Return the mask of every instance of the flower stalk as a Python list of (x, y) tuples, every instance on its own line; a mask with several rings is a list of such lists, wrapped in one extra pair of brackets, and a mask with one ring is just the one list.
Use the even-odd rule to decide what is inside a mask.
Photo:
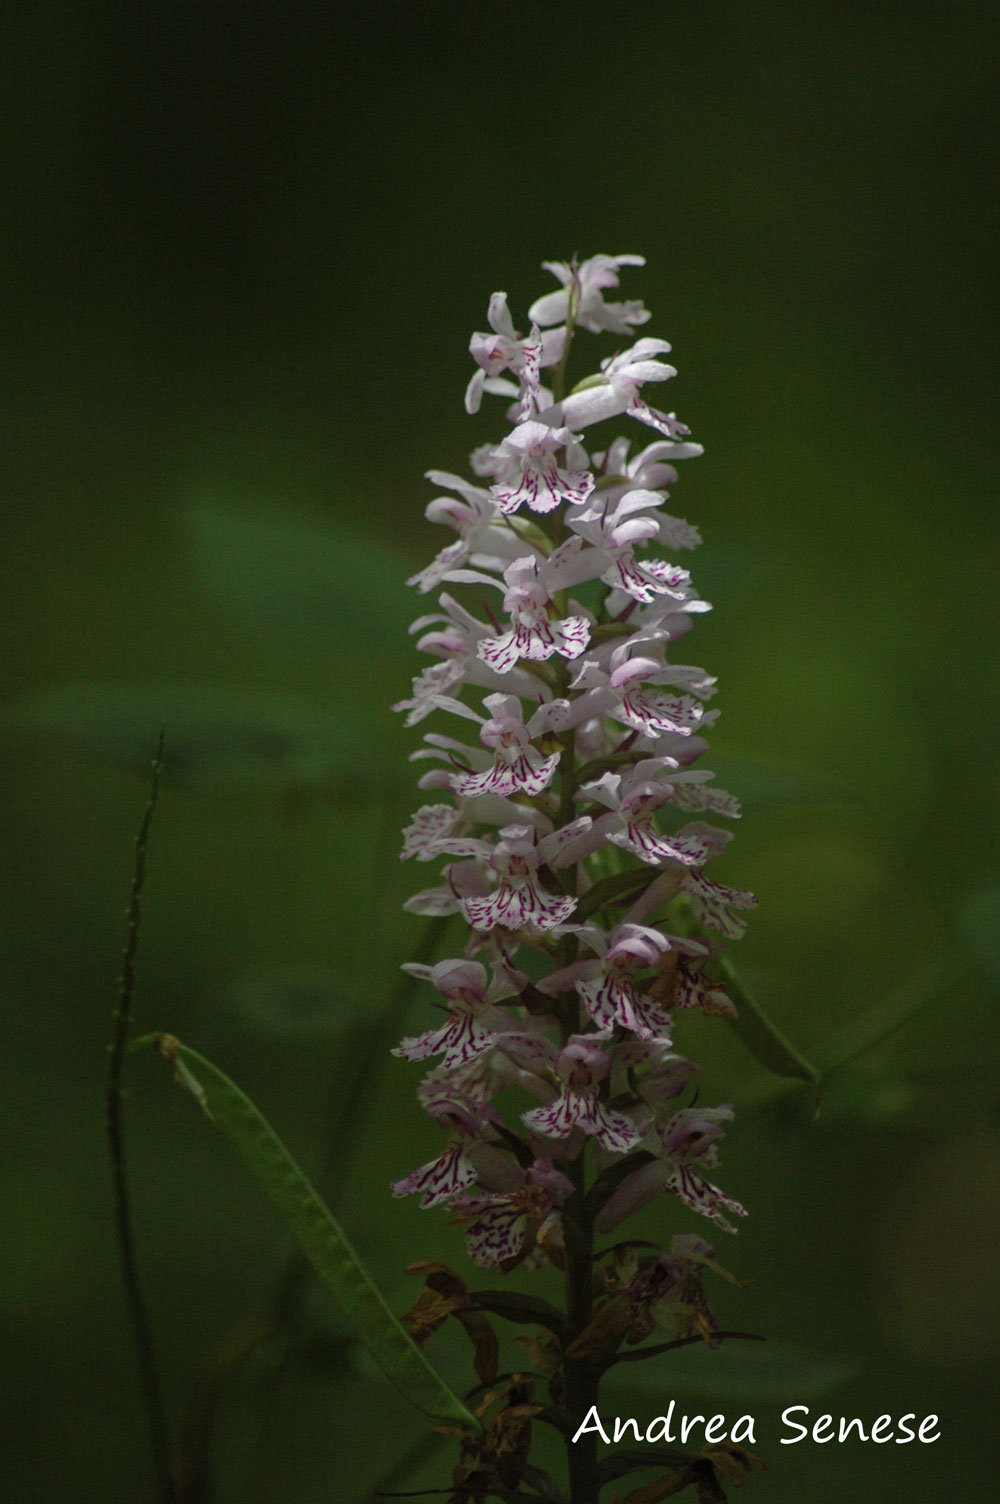
[[(464, 1438), (451, 1500), (560, 1496), (529, 1461), (531, 1421), (560, 1416), (567, 1433), (569, 1504), (597, 1504), (602, 1486), (593, 1431), (572, 1439), (597, 1401), (600, 1373), (659, 1329), (673, 1347), (697, 1337), (715, 1347), (723, 1337), (701, 1286), (706, 1271), (728, 1277), (697, 1232), (679, 1231), (665, 1250), (626, 1240), (599, 1247), (640, 1207), (663, 1194), (728, 1233), (745, 1209), (709, 1179), (732, 1108), (696, 1106), (695, 1064), (674, 1050), (675, 1017), (683, 1011), (732, 1016), (736, 1010), (714, 973), (724, 943), (741, 937), (754, 897), (705, 875), (728, 845), (740, 805), (699, 764), (714, 719), (715, 679), (678, 659), (675, 649), (708, 606), (677, 559), (701, 543), (697, 530), (666, 508), (679, 463), (702, 453), (676, 415), (648, 404), (644, 390), (674, 377), (665, 340), (639, 337), (567, 390), (571, 350), (582, 332), (629, 341), (650, 316), (640, 302), (610, 300), (622, 268), (643, 265), (638, 256), (596, 256), (582, 263), (545, 263), (560, 287), (531, 305), (527, 336), (516, 331), (504, 292), (489, 299), (489, 332), (471, 336), (474, 371), (464, 401), (472, 414), (488, 395), (506, 402), (507, 433), (472, 453), (473, 480), (433, 470), (428, 477), (446, 492), (428, 504), (427, 517), (457, 535), (409, 584), (437, 594), (438, 610), (413, 623), (418, 649), (431, 659), (398, 706), (410, 725), (447, 718), (463, 736), (428, 730), (414, 759), (431, 763), (418, 785), (429, 796), (405, 831), (402, 859), (444, 863), (440, 883), (415, 894), (404, 907), (421, 916), (459, 915), (466, 926), (461, 955), (404, 968), (428, 983), (444, 1021), (396, 1047), (407, 1060), (434, 1061), (417, 1095), (446, 1138), (439, 1156), (394, 1183), (395, 1195), (419, 1194), (424, 1207), (444, 1206), (464, 1226), (468, 1256), (479, 1270), (555, 1267), (564, 1274), (565, 1317), (546, 1333), (548, 1403), (528, 1375), (515, 1375), (483, 1400), (484, 1438)], [(477, 1298), (457, 1276), (436, 1266), (410, 1320), (421, 1341), (453, 1314), (473, 1337), (481, 1383), (495, 1381), (495, 1338), (469, 1316)], [(592, 440), (588, 432), (622, 417), (653, 433), (634, 455), (627, 434)], [(494, 1315), (529, 1322), (532, 1308), (518, 1295), (496, 1303)], [(695, 1480), (714, 1464), (681, 1459)]]

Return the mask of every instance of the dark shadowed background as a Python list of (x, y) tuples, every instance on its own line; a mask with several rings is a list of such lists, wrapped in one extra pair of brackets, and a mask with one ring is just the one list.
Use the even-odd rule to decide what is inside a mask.
[[(95, 3), (20, 6), (7, 17), (4, 452), (7, 669), (0, 732), (4, 788), (3, 1307), (4, 1481), (12, 1500), (152, 1500), (146, 1437), (113, 1242), (101, 1099), (133, 849), (159, 723), (166, 723), (167, 770), (153, 833), (137, 994), (138, 1026), (168, 1028), (217, 1061), (255, 1097), (311, 1172), (327, 1159), (343, 1172), (342, 1219), (400, 1311), (415, 1292), (401, 1269), (417, 1257), (463, 1258), (458, 1232), (387, 1192), (437, 1141), (413, 1100), (418, 1072), (396, 1060), (374, 1075), (353, 1138), (328, 1130), (395, 977), (423, 930), (398, 905), (426, 876), (396, 863), (397, 830), (419, 801), (406, 754), (418, 741), (387, 712), (419, 666), (405, 627), (424, 608), (402, 583), (443, 541), (423, 520), (427, 468), (463, 471), (468, 450), (497, 433), (496, 414), (464, 415), (468, 337), (501, 287), (518, 318), (551, 282), (538, 263), (597, 252), (646, 254), (624, 293), (645, 299), (680, 371), (668, 399), (707, 449), (674, 491), (675, 508), (704, 532), (694, 577), (717, 611), (699, 624), (689, 655), (721, 678), (717, 763), (747, 811), (721, 878), (758, 891), (761, 905), (737, 958), (766, 1007), (808, 1055), (852, 1057), (828, 1082), (817, 1122), (810, 1095), (774, 1078), (715, 1021), (689, 1023), (680, 1047), (704, 1063), (704, 1099), (738, 1108), (720, 1179), (752, 1214), (719, 1256), (750, 1288), (719, 1297), (725, 1322), (766, 1333), (768, 1346), (677, 1356), (606, 1408), (650, 1418), (668, 1401), (760, 1417), (748, 1500), (861, 1499), (867, 1504), (991, 1499), (1000, 1296), (996, 1033), (998, 944), (995, 443), (997, 14), (978, 4), (648, 4), (644, 7), (352, 6)], [(142, 1268), (174, 1430), (205, 1351), (270, 1298), (288, 1252), (281, 1228), (210, 1125), (145, 1056), (128, 1063), (127, 1127)], [(286, 1331), (227, 1372), (214, 1420), (218, 1504), (354, 1504), (420, 1436), (423, 1427), (338, 1330), (336, 1313), (311, 1289), (297, 1290)], [(777, 1414), (795, 1403), (839, 1415), (940, 1414), (942, 1439), (931, 1447), (778, 1445)], [(443, 1336), (435, 1352), (451, 1382), (465, 1383), (464, 1353)], [(695, 1230), (682, 1207), (658, 1206), (650, 1231)], [(413, 1474), (428, 1488), (447, 1482), (446, 1449)]]

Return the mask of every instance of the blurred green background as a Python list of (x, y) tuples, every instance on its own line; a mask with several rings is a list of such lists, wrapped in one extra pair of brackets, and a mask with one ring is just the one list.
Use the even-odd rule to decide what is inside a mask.
[[(416, 1293), (401, 1268), (418, 1257), (463, 1258), (458, 1233), (387, 1192), (437, 1141), (413, 1101), (418, 1072), (394, 1059), (372, 1081), (349, 1164), (328, 1128), (420, 923), (398, 909), (426, 874), (396, 863), (396, 831), (419, 801), (405, 753), (417, 743), (388, 712), (419, 665), (404, 629), (423, 608), (402, 584), (443, 542), (423, 521), (428, 467), (464, 471), (467, 451), (496, 432), (495, 413), (466, 418), (467, 341), (497, 287), (519, 316), (552, 283), (537, 263), (595, 251), (645, 253), (624, 294), (644, 298), (681, 371), (668, 396), (708, 452), (683, 474), (674, 503), (705, 535), (694, 577), (717, 611), (699, 624), (687, 656), (720, 676), (718, 763), (748, 812), (720, 877), (758, 892), (761, 906), (736, 958), (775, 1018), (809, 1054), (889, 1000), (898, 1028), (830, 1079), (819, 1121), (714, 1021), (690, 1022), (680, 1046), (703, 1064), (703, 1100), (738, 1107), (720, 1181), (752, 1214), (719, 1256), (752, 1287), (719, 1297), (725, 1322), (768, 1334), (768, 1349), (677, 1356), (605, 1408), (650, 1417), (673, 1395), (760, 1417), (757, 1449), (769, 1466), (747, 1484), (747, 1499), (984, 1500), (995, 1495), (989, 1449), (1000, 1338), (1000, 1144), (997, 1137), (997, 732), (995, 463), (996, 11), (971, 4), (652, 4), (641, 8), (420, 5), (404, 16), (382, 7), (92, 3), (12, 9), (5, 22), (8, 200), (5, 277), (6, 680), (0, 734), (4, 785), (3, 1312), (4, 1479), (11, 1499), (144, 1500), (155, 1497), (114, 1248), (103, 1132), (104, 1073), (132, 857), (158, 725), (165, 720), (169, 764), (154, 828), (139, 968), (138, 1025), (172, 1029), (240, 1080), (311, 1171), (343, 1170), (342, 1218), (399, 1310)], [(128, 1064), (127, 1130), (142, 1271), (175, 1430), (204, 1352), (271, 1298), (288, 1253), (281, 1229), (209, 1125), (154, 1061)], [(261, 1348), (223, 1387), (215, 1433), (218, 1504), (355, 1504), (423, 1430), (338, 1331), (335, 1312), (306, 1288), (285, 1339)], [(934, 1447), (778, 1446), (775, 1416), (796, 1402), (847, 1416), (938, 1412), (943, 1437)], [(659, 1205), (646, 1224), (657, 1237), (695, 1226), (681, 1207)], [(458, 1384), (465, 1355), (441, 1338), (441, 1368)], [(415, 1475), (427, 1488), (447, 1481), (446, 1454)]]

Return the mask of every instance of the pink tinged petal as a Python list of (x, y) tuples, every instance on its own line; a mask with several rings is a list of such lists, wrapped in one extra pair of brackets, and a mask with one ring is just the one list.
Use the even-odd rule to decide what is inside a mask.
[(639, 567), (644, 574), (652, 576), (655, 583), (654, 588), (660, 593), (667, 594), (681, 601), (687, 596), (687, 588), (690, 584), (690, 576), (689, 572), (664, 560), (653, 559), (642, 561)]
[(503, 1198), (500, 1203), (488, 1209), (467, 1227), (465, 1236), (469, 1255), (473, 1263), (484, 1269), (494, 1268), (508, 1259), (516, 1258), (521, 1252), (525, 1239), (526, 1215)]
[(683, 520), (661, 514), (659, 521), (659, 537), (670, 548), (692, 549), (700, 545), (702, 541), (701, 536), (697, 529)]
[(528, 310), (529, 317), (536, 323), (542, 326), (549, 326), (558, 324), (566, 319), (568, 311), (568, 295), (564, 290), (545, 295), (534, 302)]
[(683, 887), (689, 896), (694, 914), (701, 923), (731, 939), (741, 939), (746, 929), (746, 923), (732, 914), (731, 909), (750, 910), (758, 906), (754, 894), (709, 881), (699, 873), (686, 873), (683, 882)]
[[(676, 443), (656, 440), (646, 446), (628, 465), (628, 474), (635, 480), (664, 462), (701, 456), (704, 451), (700, 444), (689, 442)], [(659, 483), (647, 480), (641, 483), (655, 485)]]
[(474, 859), (488, 857), (491, 850), (489, 844), (481, 839), (472, 837), (446, 837), (429, 844), (427, 849), (432, 857), (443, 855), (462, 856)]
[(491, 768), (484, 773), (452, 776), (452, 786), (461, 797), (474, 797), (487, 793), (509, 796), (519, 792), (533, 796), (541, 793), (549, 786), (559, 762), (559, 752), (542, 759), (530, 751), (522, 754), (509, 763), (498, 757)]
[[(633, 1031), (641, 1038), (653, 1039), (670, 1044), (672, 1032), (672, 1020), (670, 1014), (659, 1006), (650, 998), (644, 994), (636, 998), (635, 1009), (637, 1024)], [(687, 1062), (680, 1062), (683, 1069), (677, 1092), (683, 1088), (695, 1068)], [(671, 1096), (677, 1093), (672, 1091)]]
[(521, 1116), (525, 1124), (544, 1135), (559, 1140), (567, 1138), (575, 1127), (582, 1129), (587, 1135), (596, 1137), (601, 1144), (611, 1152), (625, 1152), (639, 1144), (641, 1136), (630, 1121), (622, 1115), (604, 1107), (598, 1099), (596, 1093), (567, 1088), (559, 1099), (548, 1106), (530, 1111)]
[(630, 349), (615, 356), (610, 361), (601, 363), (614, 366), (621, 365), (632, 366), (641, 361), (652, 359), (660, 355), (671, 353), (672, 347), (668, 342), (660, 338), (646, 336), (638, 339)]
[(561, 698), (545, 702), (534, 712), (528, 724), (532, 736), (536, 737), (550, 732), (564, 730), (574, 723), (570, 719), (574, 705), (569, 700)]
[(460, 907), (468, 922), (477, 930), (488, 931), (497, 926), (514, 930), (532, 926), (544, 931), (551, 929), (566, 921), (576, 906), (576, 899), (567, 895), (553, 896), (526, 880), (516, 887), (504, 879), (492, 896), (481, 898), (471, 897), (462, 900)]
[[(600, 960), (576, 962), (553, 973), (536, 984), (538, 991), (547, 996), (554, 997), (573, 990), (580, 981), (591, 981), (601, 976), (603, 968)], [(579, 926), (581, 933), (590, 926)]]
[[(464, 993), (469, 993), (478, 1003), (484, 1000), (487, 974), (485, 968), (479, 963), (463, 958), (447, 958), (431, 966), (426, 976), (442, 995), (450, 999), (459, 998)], [(404, 963), (402, 969), (409, 969), (413, 963)]]
[[(523, 711), (519, 698), (513, 695), (497, 693), (485, 697), (483, 701), (484, 708), (489, 712), (490, 719), (485, 722), (480, 735), (485, 745), (498, 746), (503, 744), (503, 736), (509, 734), (521, 737), (523, 725)], [(524, 740), (530, 740), (530, 736), (524, 733)]]
[(490, 326), (494, 333), (510, 340), (516, 340), (516, 333), (507, 303), (507, 294), (501, 290), (491, 294), (487, 316)]
[[(549, 567), (556, 556), (552, 555), (542, 573), (545, 583), (550, 595), (558, 591), (571, 589), (580, 584), (597, 578), (603, 561), (596, 547), (583, 547), (583, 538), (575, 535), (557, 552), (562, 556), (555, 567)], [(569, 526), (574, 527), (574, 515), (569, 515), (567, 521)], [(577, 547), (570, 548), (571, 543)]]
[(566, 339), (566, 327), (548, 328), (541, 332), (541, 341), (540, 366), (544, 369), (559, 363), (563, 355)]
[(421, 807), (415, 813), (412, 824), (403, 830), (404, 843), (400, 856), (401, 861), (413, 856), (422, 861), (431, 860), (437, 853), (432, 844), (453, 834), (459, 822), (459, 812), (452, 806), (438, 803)]
[(484, 500), (487, 493), (483, 488), (476, 487), (465, 478), (455, 474), (438, 470), (430, 470), (425, 473), (425, 478), (433, 484), (455, 492), (460, 495), (473, 507)]
[(658, 682), (679, 688), (701, 699), (708, 698), (715, 694), (716, 679), (706, 674), (705, 670), (696, 666), (669, 664), (662, 668), (658, 676)]
[(676, 1195), (691, 1209), (715, 1222), (725, 1231), (732, 1232), (736, 1231), (722, 1213), (726, 1210), (736, 1216), (745, 1217), (747, 1213), (740, 1203), (728, 1197), (691, 1167), (685, 1165), (677, 1168), (665, 1181), (665, 1188)]
[(508, 1028), (495, 1033), (493, 1044), (495, 1049), (517, 1066), (536, 1072), (542, 1068), (551, 1066), (554, 1055), (554, 1047), (547, 1039), (514, 1029)]
[(484, 368), (478, 368), (473, 374), (468, 383), (464, 397), (464, 404), (466, 412), (471, 415), (478, 413), (480, 409), (486, 374)]
[(439, 1158), (421, 1167), (405, 1178), (392, 1184), (392, 1194), (397, 1197), (422, 1192), (421, 1208), (428, 1208), (450, 1199), (475, 1180), (477, 1176), (476, 1167), (466, 1155), (464, 1139), (453, 1140)]
[(627, 409), (628, 397), (607, 381), (601, 381), (569, 394), (565, 399), (550, 415), (553, 419), (575, 429), (581, 429), (618, 416)]
[(590, 639), (590, 625), (584, 618), (568, 618), (560, 622), (550, 622), (545, 619), (533, 624), (516, 620), (512, 629), (498, 638), (483, 638), (477, 646), (477, 655), (498, 673), (507, 673), (522, 658), (535, 662), (546, 661), (557, 653), (571, 660), (585, 651)]
[(690, 429), (678, 420), (674, 414), (665, 414), (651, 407), (635, 395), (629, 404), (627, 410), (629, 415), (660, 432), (669, 438), (682, 439), (690, 435)]
[(650, 999), (638, 994), (632, 981), (612, 971), (596, 982), (578, 982), (577, 990), (591, 1015), (601, 1028), (617, 1025), (630, 1031), (640, 1038), (669, 1042), (672, 1022), (668, 1013), (657, 1007)]
[(501, 674), (509, 673), (515, 666), (522, 655), (518, 638), (518, 630), (514, 629), (498, 637), (481, 639), (477, 646), (477, 656), (495, 672)]
[(702, 785), (676, 784), (671, 801), (677, 808), (690, 812), (699, 811), (707, 811), (732, 818), (740, 818), (741, 808), (738, 800), (732, 795), (724, 790)]
[(617, 1025), (646, 1038), (652, 1031), (643, 1026), (637, 1016), (635, 994), (631, 984), (612, 972), (602, 976), (598, 981), (582, 981), (577, 984), (577, 990), (592, 1018), (602, 1029)]
[(568, 867), (582, 861), (606, 845), (608, 827), (616, 823), (616, 818), (612, 813), (590, 823), (590, 817), (581, 817), (589, 823), (581, 826), (550, 864), (556, 868)]
[(417, 786), (422, 792), (450, 791), (452, 787), (451, 782), (451, 775), (446, 768), (436, 768), (430, 770), (418, 779)]
[[(658, 524), (654, 517), (648, 515), (638, 516), (621, 516), (623, 510), (621, 502), (616, 509), (613, 517), (608, 519), (611, 526), (606, 526), (607, 540), (611, 547), (625, 549), (643, 545), (658, 534)], [(641, 496), (648, 493), (632, 493)]]
[(599, 778), (581, 785), (578, 791), (578, 797), (585, 797), (616, 811), (620, 808), (621, 800), (620, 788), (622, 780), (620, 773), (607, 772)]
[(432, 562), (421, 572), (412, 576), (406, 581), (407, 585), (419, 587), (421, 593), (426, 593), (440, 584), (468, 557), (470, 546), (465, 540), (459, 539), (441, 551)]
[(413, 698), (395, 703), (391, 708), (397, 712), (405, 710), (409, 712), (405, 723), (408, 727), (418, 723), (438, 708), (438, 697), (462, 681), (463, 669), (460, 662), (452, 660), (428, 666), (413, 682)]
[(538, 514), (546, 514), (556, 509), (563, 500), (572, 505), (582, 504), (593, 490), (594, 481), (589, 472), (575, 471), (561, 471), (554, 461), (547, 464), (526, 464), (515, 483), (493, 485), (491, 493), (504, 515), (514, 514), (523, 504)]
[(494, 1032), (487, 1028), (468, 1011), (463, 1010), (452, 1014), (444, 1026), (418, 1037), (405, 1039), (392, 1053), (410, 1060), (418, 1060), (442, 1053), (441, 1068), (451, 1070), (464, 1066), (493, 1047), (497, 1038)]
[(663, 668), (663, 663), (654, 658), (639, 656), (632, 656), (631, 651), (633, 644), (630, 639), (614, 651), (611, 660), (612, 671), (609, 682), (614, 689), (626, 693), (630, 686), (638, 686), (642, 681), (654, 678)]
[(655, 865), (665, 862), (673, 862), (689, 867), (703, 865), (710, 855), (710, 847), (693, 837), (676, 837), (672, 839), (658, 835), (648, 821), (628, 822), (625, 832), (610, 833), (609, 840), (620, 847), (633, 852), (646, 862)]
[(537, 849), (539, 861), (557, 868), (568, 865), (571, 859), (570, 853), (578, 839), (588, 833), (592, 824), (590, 816), (581, 816), (555, 831), (550, 832), (539, 841)]
[(458, 912), (459, 903), (451, 889), (446, 887), (425, 890), (412, 896), (402, 906), (405, 911), (427, 917), (441, 917)]
[(609, 1075), (610, 1063), (599, 1037), (593, 1034), (576, 1034), (571, 1036), (557, 1058), (556, 1073), (567, 1082), (567, 1090), (571, 1086), (579, 1090), (591, 1091)]
[(657, 1161), (646, 1165), (626, 1179), (597, 1212), (594, 1222), (595, 1230), (602, 1234), (610, 1232), (628, 1217), (663, 1192), (663, 1165)]
[(615, 718), (651, 736), (657, 737), (665, 733), (686, 736), (691, 734), (706, 715), (698, 703), (686, 696), (671, 698), (653, 691), (635, 689), (625, 694)]
[(550, 625), (557, 651), (563, 656), (571, 660), (581, 655), (590, 643), (590, 626), (586, 619), (579, 617), (571, 617)]
[(639, 924), (624, 921), (609, 935), (607, 953), (610, 960), (628, 955), (632, 965), (644, 967), (656, 965), (663, 953), (671, 948), (671, 940), (659, 931)]
[(699, 973), (694, 973), (682, 964), (678, 969), (671, 1001), (673, 1006), (681, 1010), (697, 1009), (709, 1015), (737, 1018), (737, 1010), (726, 994), (720, 989), (710, 989)]

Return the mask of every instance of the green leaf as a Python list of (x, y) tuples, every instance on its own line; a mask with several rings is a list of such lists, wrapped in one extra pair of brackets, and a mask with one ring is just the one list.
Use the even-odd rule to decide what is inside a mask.
[(369, 533), (338, 521), (322, 525), (290, 517), (278, 509), (205, 495), (181, 513), (197, 569), (209, 591), (223, 605), (272, 637), (276, 632), (314, 657), (319, 644), (370, 644), (378, 638), (396, 653), (407, 641), (408, 626), (416, 614), (414, 593), (405, 588), (405, 579), (413, 572), (403, 554), (382, 544)]
[[(876, 1130), (920, 1125), (921, 1091), (919, 1085), (896, 1074), (889, 1074), (870, 1065), (860, 1062), (837, 1070), (823, 1079), (820, 1122), (827, 1127), (844, 1124)], [(953, 1117), (952, 1126), (957, 1127), (958, 1117)]]
[(138, 683), (107, 681), (81, 681), (47, 687), (5, 711), (0, 722), (5, 731), (59, 742), (148, 776), (149, 749), (161, 724), (167, 729), (163, 774), (177, 782), (213, 788), (251, 784), (332, 794), (342, 791), (354, 798), (373, 783), (372, 764), (378, 753), (377, 740), (343, 716), (322, 712), (296, 697), (209, 683)]
[(825, 1041), (816, 1050), (823, 1078), (879, 1045), (894, 1032), (910, 1022), (924, 1010), (939, 1002), (951, 992), (960, 989), (971, 973), (970, 965), (959, 955), (945, 957), (904, 984)]
[(170, 1035), (157, 1034), (135, 1041), (134, 1049), (154, 1044), (228, 1138), (244, 1163), (272, 1201), (296, 1241), (338, 1303), (346, 1324), (411, 1404), (429, 1416), (479, 1429), (479, 1423), (430, 1365), (389, 1308), (334, 1218), (266, 1120), (237, 1086), (205, 1058)]
[(797, 1048), (768, 1016), (763, 1008), (752, 999), (740, 981), (728, 957), (722, 955), (717, 964), (725, 979), (726, 992), (730, 995), (737, 1009), (737, 1018), (727, 1020), (738, 1038), (753, 1055), (775, 1075), (817, 1082), (821, 1079), (819, 1070), (807, 1061)]
[(791, 1342), (770, 1341), (764, 1342), (725, 1342), (715, 1350), (701, 1344), (642, 1362), (630, 1363), (611, 1370), (603, 1380), (608, 1389), (699, 1396), (716, 1399), (780, 1400), (792, 1393), (805, 1399), (828, 1392), (855, 1376), (859, 1367), (854, 1359), (818, 1354)]

